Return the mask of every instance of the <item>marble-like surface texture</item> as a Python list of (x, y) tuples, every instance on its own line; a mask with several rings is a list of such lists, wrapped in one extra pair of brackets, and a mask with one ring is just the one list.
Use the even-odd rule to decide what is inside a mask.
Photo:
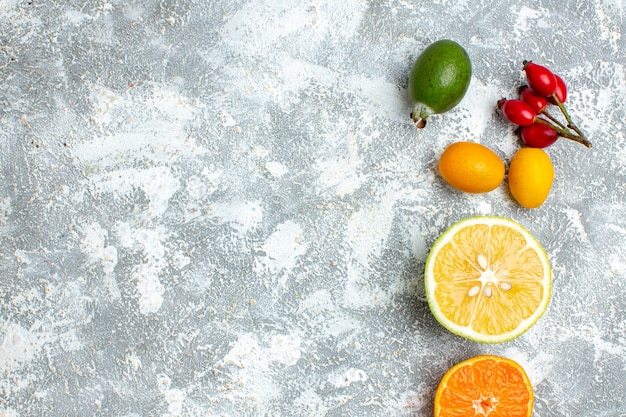
[[(621, 0), (471, 2), (467, 1), (265, 0), (174, 0), (104, 1), (0, 0), (0, 416), (430, 416), (436, 385), (449, 366), (478, 353), (507, 356), (525, 366), (536, 392), (535, 417), (626, 416), (626, 296), (625, 3)], [(554, 269), (554, 293), (546, 314), (521, 338), (499, 345), (479, 345), (448, 333), (433, 318), (425, 301), (422, 273), (427, 252), (438, 235), (457, 219), (482, 214), (507, 216), (523, 224), (544, 244)], [(486, 144), (507, 162), (520, 146), (511, 127), (495, 110), (496, 99), (514, 96), (523, 78), (521, 63), (526, 58), (547, 66), (564, 77), (570, 88), (568, 110), (594, 143), (592, 150), (564, 139), (546, 150), (555, 163), (556, 181), (547, 202), (537, 210), (524, 210), (511, 199), (505, 184), (487, 195), (466, 195), (450, 189), (436, 173), (436, 160), (447, 145), (460, 139)], [(414, 59), (431, 41), (454, 38), (468, 50), (475, 68), (467, 96), (454, 111), (433, 117), (421, 132), (410, 123), (407, 78)]]

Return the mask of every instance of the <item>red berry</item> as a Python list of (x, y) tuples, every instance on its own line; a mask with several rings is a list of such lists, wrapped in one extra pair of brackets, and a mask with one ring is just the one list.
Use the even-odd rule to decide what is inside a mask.
[(498, 102), (498, 106), (506, 119), (512, 123), (521, 126), (526, 126), (531, 124), (535, 121), (536, 114), (535, 110), (527, 103), (521, 100), (512, 100), (502, 99)]
[(527, 146), (537, 148), (544, 148), (554, 143), (559, 137), (558, 132), (549, 126), (539, 122), (536, 122), (530, 125), (519, 128), (519, 134), (521, 139)]
[[(567, 97), (567, 88), (562, 78), (555, 74), (556, 84), (556, 88), (554, 92), (554, 93), (558, 99), (561, 103), (564, 103)], [(549, 95), (548, 100), (549, 102), (556, 105), (557, 104), (553, 97)]]
[(535, 64), (531, 61), (524, 61), (524, 68), (529, 86), (539, 95), (546, 97), (550, 96), (555, 92), (557, 83), (555, 75), (547, 68), (543, 66)]
[(534, 109), (536, 113), (541, 113), (547, 106), (548, 101), (546, 97), (540, 96), (535, 93), (530, 87), (526, 86), (522, 86), (519, 90), (520, 99), (530, 105)]

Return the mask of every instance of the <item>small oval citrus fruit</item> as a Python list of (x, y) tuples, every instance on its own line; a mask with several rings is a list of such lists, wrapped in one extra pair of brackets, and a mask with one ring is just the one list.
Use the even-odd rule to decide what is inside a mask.
[(462, 46), (452, 40), (444, 39), (435, 42), (428, 46), (417, 58), (410, 74), (408, 87), (410, 95), (414, 103), (414, 107), (411, 117), (418, 128), (424, 127), (427, 119), (431, 114), (444, 113), (455, 107), (463, 98), (469, 86), (472, 70), (469, 55)]
[(438, 166), (440, 173), (444, 180), (454, 188), (464, 192), (475, 193), (482, 193), (491, 191), (499, 186), (503, 180), (505, 172), (504, 162), (490, 149), (480, 144), (472, 142), (457, 142), (448, 146), (444, 151), (440, 158)]
[(533, 411), (534, 395), (532, 385), (523, 367), (511, 359), (490, 355), (480, 355), (458, 363), (446, 372), (439, 385), (435, 395), (434, 413), (435, 417), (472, 416), (503, 416), (530, 417)]
[(477, 342), (486, 343), (500, 343), (519, 336), (530, 328), (545, 312), (550, 298), (552, 277), (550, 264), (544, 249), (528, 230), (518, 223), (507, 218), (491, 216), (478, 216), (464, 219), (451, 226), (437, 239), (426, 260), (424, 277), (426, 296), (430, 309), (437, 320), (451, 332)]
[(521, 148), (516, 152), (511, 161), (509, 167), (508, 180), (511, 193), (517, 202), (525, 208), (535, 208), (541, 206), (547, 198), (550, 192), (554, 177), (554, 170), (553, 165), (547, 153), (541, 149), (535, 148)]

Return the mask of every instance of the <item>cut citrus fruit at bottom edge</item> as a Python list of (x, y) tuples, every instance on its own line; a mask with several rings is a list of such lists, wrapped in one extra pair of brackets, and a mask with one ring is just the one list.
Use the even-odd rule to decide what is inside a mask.
[(437, 320), (446, 328), (453, 333), (481, 343), (497, 343), (507, 341), (519, 336), (531, 327), (546, 310), (550, 297), (552, 280), (550, 264), (544, 249), (528, 230), (514, 220), (493, 216), (477, 216), (464, 219), (450, 226), (435, 242), (426, 261), (425, 272), (425, 290), (430, 309)]
[(524, 369), (516, 362), (510, 359), (489, 355), (482, 355), (471, 358), (459, 363), (446, 372), (440, 383), (435, 396), (434, 413), (435, 417), (488, 416), (528, 417), (532, 416), (534, 397), (532, 385)]

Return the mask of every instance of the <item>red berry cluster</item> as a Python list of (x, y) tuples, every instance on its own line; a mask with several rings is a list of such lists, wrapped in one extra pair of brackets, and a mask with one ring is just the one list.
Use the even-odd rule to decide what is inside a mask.
[[(589, 148), (592, 146), (585, 136), (573, 122), (565, 107), (564, 103), (567, 97), (567, 88), (562, 78), (555, 74), (547, 68), (529, 61), (524, 61), (523, 65), (528, 85), (524, 85), (519, 88), (519, 99), (500, 99), (497, 104), (498, 108), (507, 120), (518, 126), (517, 132), (523, 143), (530, 147), (544, 148), (554, 143), (560, 136), (580, 143)], [(547, 111), (549, 104), (557, 106), (566, 120), (566, 124), (559, 121)]]

